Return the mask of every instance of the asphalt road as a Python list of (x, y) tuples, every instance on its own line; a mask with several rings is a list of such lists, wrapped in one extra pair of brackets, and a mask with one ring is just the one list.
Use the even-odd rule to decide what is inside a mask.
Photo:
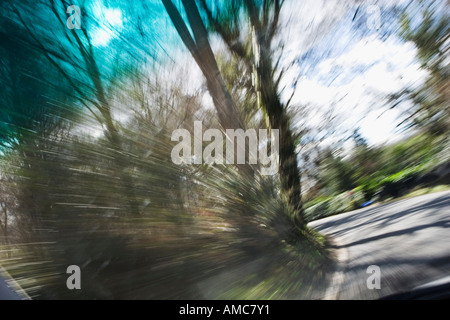
[(13, 288), (14, 287), (10, 281), (8, 282), (4, 279), (8, 278), (6, 276), (6, 272), (2, 269), (4, 268), (0, 267), (0, 300), (23, 300), (24, 298), (16, 292)]
[[(392, 203), (377, 205), (311, 222), (310, 226), (327, 235), (334, 241), (337, 254), (339, 260), (333, 284), (327, 293), (327, 298), (334, 299), (375, 299), (397, 293), (409, 291), (418, 286), (450, 275), (450, 192), (446, 191), (398, 201)], [(380, 289), (369, 289), (367, 283), (369, 276), (371, 285), (376, 283), (368, 269), (372, 264), (380, 267)]]

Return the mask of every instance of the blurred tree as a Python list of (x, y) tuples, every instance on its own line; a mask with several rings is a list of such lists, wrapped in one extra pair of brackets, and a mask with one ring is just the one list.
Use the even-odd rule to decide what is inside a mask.
[(221, 52), (216, 55), (220, 71), (235, 103), (238, 111), (247, 127), (250, 127), (255, 129), (267, 127), (265, 119), (261, 116), (262, 112), (258, 107), (258, 103), (254, 88), (252, 81), (252, 72), (246, 68), (245, 63), (238, 57), (227, 52)]
[(76, 113), (64, 106), (71, 101), (71, 97), (65, 94), (65, 89), (68, 84), (65, 80), (59, 78), (57, 69), (48, 65), (45, 56), (36, 50), (33, 44), (33, 39), (22, 24), (15, 21), (6, 14), (8, 9), (4, 2), (0, 8), (5, 14), (0, 19), (0, 83), (3, 89), (0, 94), (0, 144), (3, 150), (16, 147), (26, 140), (41, 135), (45, 135), (57, 129), (64, 119), (73, 119)]
[(9, 233), (10, 223), (13, 219), (14, 212), (17, 205), (17, 201), (13, 193), (14, 187), (12, 179), (2, 173), (2, 177), (0, 179), (0, 229), (3, 235), (3, 243), (8, 244), (9, 242)]
[(355, 181), (356, 181), (364, 177), (367, 177), (374, 173), (377, 170), (379, 170), (379, 152), (377, 152), (376, 148), (370, 148), (368, 144), (366, 139), (361, 135), (358, 129), (353, 132), (352, 139), (354, 140), (355, 146), (352, 152), (351, 158), (350, 160), (354, 167), (354, 177)]
[[(8, 1), (3, 13), (12, 25), (7, 29), (1, 29), (1, 36), (12, 44), (2, 43), (2, 83), (7, 89), (1, 99), (5, 128), (5, 147), (12, 147), (7, 162), (13, 168), (0, 187), (0, 218), (2, 228), (10, 235), (11, 218), (21, 242), (14, 250), (14, 259), (8, 262), (15, 277), (21, 278), (27, 289), (37, 298), (87, 299), (172, 298), (196, 299), (205, 297), (220, 298), (231, 292), (240, 292), (238, 297), (264, 297), (269, 292), (278, 292), (280, 297), (299, 297), (299, 284), (308, 283), (301, 294), (310, 295), (309, 283), (326, 276), (323, 271), (325, 252), (322, 239), (300, 237), (288, 215), (292, 211), (280, 194), (276, 177), (257, 177), (251, 179), (230, 167), (216, 165), (178, 166), (169, 161), (173, 144), (169, 135), (174, 128), (191, 128), (193, 120), (203, 119), (206, 126), (217, 127), (217, 118), (206, 112), (199, 93), (189, 93), (179, 83), (191, 86), (186, 76), (168, 75), (146, 66), (148, 56), (141, 47), (151, 48), (147, 37), (141, 46), (133, 37), (149, 30), (130, 28), (121, 33), (107, 46), (95, 46), (96, 11), (100, 9), (95, 1), (82, 1), (82, 29), (67, 30), (65, 9), (69, 1), (23, 1), (19, 2)], [(237, 83), (229, 92), (237, 108), (248, 108), (254, 113), (242, 123), (258, 120), (255, 97), (233, 89), (248, 86), (248, 72), (240, 79), (233, 74), (242, 66), (242, 61), (218, 65), (226, 84)], [(70, 263), (82, 267), (83, 290), (67, 291), (65, 270)], [(218, 97), (226, 95), (225, 88), (212, 78), (213, 86), (219, 86)], [(247, 268), (256, 261), (262, 271), (255, 277), (253, 268)], [(97, 129), (100, 123), (103, 135), (91, 135), (91, 129)], [(139, 217), (120, 214), (138, 209)], [(74, 122), (68, 121), (76, 115), (81, 117)], [(98, 123), (90, 129), (92, 119)]]
[(447, 134), (450, 127), (450, 79), (449, 81), (450, 68), (448, 61), (450, 47), (449, 43), (450, 39), (450, 27), (448, 11), (440, 12), (433, 8), (433, 4), (426, 4), (422, 12), (422, 18), (418, 27), (412, 27), (411, 17), (405, 12), (401, 17), (402, 27), (402, 35), (405, 40), (414, 42), (418, 50), (418, 57), (422, 64), (423, 68), (429, 71), (430, 75), (423, 87), (412, 93), (412, 98), (419, 107), (409, 118), (417, 125), (424, 128), (434, 135)]
[(335, 195), (344, 192), (348, 191), (356, 187), (356, 182), (355, 184), (354, 177), (355, 167), (348, 159), (344, 159), (340, 156), (335, 156), (331, 150), (325, 150), (322, 154), (321, 158), (322, 160), (320, 163), (320, 180), (322, 185), (328, 190), (327, 195)]
[(5, 89), (0, 92), (0, 152), (6, 165), (2, 168), (1, 208), (4, 216), (2, 227), (8, 237), (12, 226), (23, 236), (22, 240), (30, 239), (31, 234), (38, 235), (43, 216), (51, 211), (51, 194), (53, 184), (58, 177), (48, 174), (44, 164), (50, 165), (57, 174), (58, 163), (51, 163), (52, 151), (51, 145), (69, 129), (69, 122), (75, 119), (78, 111), (77, 106), (67, 107), (75, 99), (67, 93), (68, 82), (61, 78), (56, 67), (49, 64), (44, 54), (36, 49), (33, 37), (22, 23), (15, 18), (9, 2), (2, 2), (0, 6), (2, 13), (0, 20), (0, 85)]
[(182, 1), (184, 9), (186, 12), (190, 27), (193, 34), (193, 39), (187, 26), (183, 20), (178, 10), (171, 0), (162, 0), (167, 12), (181, 39), (192, 55), (206, 79), (208, 89), (213, 99), (221, 124), (224, 129), (234, 129), (245, 128), (237, 111), (233, 100), (225, 84), (209, 42), (207, 31), (204, 25), (197, 7), (195, 1), (187, 0)]
[[(205, 0), (199, 2), (208, 19), (208, 24), (211, 29), (219, 34), (231, 52), (237, 57), (243, 61), (246, 67), (253, 75), (253, 83), (258, 103), (264, 112), (269, 124), (272, 129), (278, 129), (280, 133), (279, 170), (282, 191), (286, 195), (294, 213), (294, 221), (297, 226), (303, 228), (304, 222), (302, 218), (303, 212), (301, 197), (300, 173), (297, 161), (296, 144), (297, 140), (290, 127), (290, 119), (287, 113), (289, 102), (283, 105), (279, 96), (279, 84), (284, 71), (278, 68), (279, 62), (273, 62), (274, 51), (272, 47), (278, 27), (282, 1), (276, 0), (268, 0), (261, 3), (257, 1), (228, 1), (219, 6), (215, 6), (215, 11), (211, 10)], [(195, 1), (185, 1), (185, 5), (192, 8), (196, 7)], [(241, 19), (244, 12), (250, 24), (244, 25), (245, 19)]]
[(366, 139), (361, 135), (359, 128), (354, 130), (352, 136), (350, 137), (354, 140), (355, 144), (356, 149), (357, 148), (361, 147), (362, 148), (366, 148), (368, 147), (368, 143)]
[[(55, 28), (54, 32), (58, 30), (65, 41), (57, 42), (50, 38), (48, 33), (38, 34), (30, 28), (32, 17), (27, 16), (29, 8), (22, 7), (18, 8), (19, 4), (11, 4), (12, 9), (30, 38), (28, 44), (38, 50), (59, 73), (67, 83), (73, 96), (77, 98), (84, 107), (88, 109), (104, 128), (105, 134), (115, 153), (114, 157), (117, 170), (121, 178), (120, 181), (123, 187), (123, 191), (126, 196), (131, 214), (135, 215), (139, 214), (138, 204), (134, 192), (134, 188), (131, 176), (127, 172), (127, 160), (124, 155), (122, 143), (118, 128), (114, 121), (112, 114), (110, 96), (105, 85), (105, 79), (102, 75), (100, 67), (103, 61), (98, 61), (88, 28), (89, 14), (85, 7), (82, 7), (83, 21), (80, 29), (70, 29), (66, 27), (66, 8), (70, 5), (65, 1), (57, 1), (51, 0), (50, 7), (55, 19), (51, 20)], [(42, 10), (37, 13), (49, 14), (48, 10)], [(112, 75), (109, 79), (109, 84), (115, 80)], [(43, 4), (37, 3), (37, 7)], [(94, 111), (93, 106), (98, 112)]]

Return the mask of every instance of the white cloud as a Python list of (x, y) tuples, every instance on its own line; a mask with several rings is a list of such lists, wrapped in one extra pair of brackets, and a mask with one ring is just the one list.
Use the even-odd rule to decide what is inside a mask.
[(312, 104), (313, 106), (322, 107), (335, 100), (336, 96), (339, 92), (336, 88), (330, 87), (325, 86), (321, 84), (316, 80), (308, 79), (304, 78), (299, 81), (293, 100), (298, 104), (306, 105), (307, 104)]
[(286, 21), (288, 26), (283, 28), (280, 34), (286, 45), (286, 50), (294, 54), (298, 55), (301, 51), (305, 52), (322, 39), (330, 32), (346, 13), (352, 1), (334, 0), (304, 0), (300, 1), (294, 0), (292, 1), (286, 1), (283, 6), (280, 21)]
[(359, 41), (349, 50), (343, 54), (335, 58), (327, 59), (321, 62), (318, 67), (319, 74), (324, 75), (328, 74), (334, 69), (339, 69), (344, 73), (355, 72), (355, 69), (361, 70), (363, 68), (369, 69), (379, 64), (384, 64), (385, 71), (384, 74), (391, 72), (392, 73), (408, 70), (408, 74), (411, 75), (411, 70), (416, 70), (420, 68), (420, 64), (416, 61), (416, 48), (412, 42), (404, 42), (399, 40), (395, 37), (391, 37), (384, 41), (380, 40), (376, 35), (364, 38)]
[(388, 141), (392, 141), (395, 136), (397, 121), (396, 121), (401, 115), (401, 111), (397, 109), (390, 109), (382, 113), (378, 110), (373, 111), (368, 113), (366, 117), (362, 120), (360, 124), (361, 128), (361, 134), (369, 139), (369, 143), (377, 145), (382, 144)]
[(106, 46), (113, 38), (117, 36), (118, 31), (120, 31), (123, 27), (122, 11), (119, 9), (108, 8), (101, 6), (94, 10), (94, 14), (99, 23), (99, 27), (95, 29), (93, 33), (92, 40), (93, 45), (98, 46)]
[[(413, 43), (400, 41), (392, 37), (383, 42), (374, 35), (360, 40), (348, 50), (339, 56), (320, 62), (317, 67), (318, 72), (311, 78), (303, 78), (299, 81), (297, 90), (293, 99), (293, 104), (309, 105), (319, 110), (311, 121), (312, 124), (319, 124), (325, 113), (332, 109), (340, 122), (340, 127), (343, 131), (355, 129), (357, 125), (361, 127), (362, 134), (371, 142), (376, 144), (381, 143), (394, 134), (397, 122), (400, 115), (400, 110), (392, 110), (385, 112), (379, 119), (378, 116), (389, 107), (387, 96), (401, 91), (406, 88), (413, 88), (423, 83), (427, 76), (427, 72), (421, 69), (416, 57), (416, 49)], [(332, 83), (324, 83), (331, 78), (336, 78)]]

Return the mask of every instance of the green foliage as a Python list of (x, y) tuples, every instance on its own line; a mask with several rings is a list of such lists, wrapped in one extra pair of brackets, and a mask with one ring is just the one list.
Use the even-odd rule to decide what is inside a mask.
[(320, 203), (325, 202), (332, 199), (334, 197), (327, 196), (321, 195), (323, 196), (319, 196), (308, 202), (304, 205), (306, 209)]
[(365, 201), (364, 192), (363, 194), (362, 188), (355, 188), (354, 190), (342, 193), (337, 195), (333, 197), (330, 197), (315, 204), (306, 208), (305, 213), (307, 221), (312, 221), (318, 219), (345, 212), (353, 210), (359, 208)]
[(411, 19), (406, 12), (402, 15), (401, 20), (402, 27), (401, 34), (405, 40), (412, 41), (416, 45), (418, 52), (418, 57), (424, 69), (428, 70), (430, 75), (423, 86), (410, 94), (417, 107), (411, 116), (412, 124), (424, 129), (433, 135), (448, 135), (448, 131), (450, 126), (450, 110), (448, 102), (450, 98), (448, 87), (449, 87), (449, 69), (445, 59), (448, 58), (450, 48), (448, 44), (450, 31), (449, 15), (447, 11), (441, 12), (434, 9), (432, 4), (427, 3), (422, 11), (422, 15), (419, 27), (413, 28), (411, 25)]
[[(331, 152), (326, 153), (325, 159), (322, 163), (321, 180), (323, 186), (321, 195), (305, 204), (307, 220), (316, 219), (358, 208), (364, 202), (378, 199), (382, 200), (390, 197), (398, 197), (415, 187), (422, 177), (431, 171), (438, 165), (450, 161), (445, 137), (437, 137), (426, 133), (415, 135), (408, 139), (389, 145), (376, 148), (370, 148), (360, 144), (354, 151), (353, 155), (345, 159), (334, 157)], [(348, 200), (348, 194), (353, 189), (355, 198)], [(359, 187), (353, 188), (354, 184)]]
[(387, 183), (394, 183), (406, 180), (407, 179), (414, 176), (419, 173), (423, 172), (423, 165), (417, 165), (419, 166), (408, 168), (407, 168), (394, 174), (390, 175), (382, 180), (381, 180), (380, 184), (381, 186)]
[(351, 162), (344, 160), (340, 157), (335, 157), (332, 153), (328, 153), (325, 158), (321, 163), (320, 169), (320, 177), (321, 181), (328, 190), (328, 194), (332, 195), (344, 192), (350, 190), (356, 186), (353, 176), (354, 176), (354, 168), (355, 168)]

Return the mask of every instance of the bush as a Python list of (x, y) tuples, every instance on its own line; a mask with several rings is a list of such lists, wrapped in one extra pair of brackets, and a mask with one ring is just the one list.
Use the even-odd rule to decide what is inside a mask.
[(396, 197), (400, 196), (403, 192), (411, 189), (415, 187), (417, 183), (419, 177), (424, 170), (422, 166), (417, 166), (415, 167), (407, 168), (401, 171), (394, 174), (388, 176), (380, 181), (378, 187), (378, 191), (381, 199), (388, 197)]
[(359, 187), (350, 192), (345, 192), (331, 198), (328, 198), (325, 200), (307, 208), (305, 211), (305, 217), (308, 222), (333, 215), (349, 211), (359, 208), (365, 201), (364, 193), (362, 187)]

